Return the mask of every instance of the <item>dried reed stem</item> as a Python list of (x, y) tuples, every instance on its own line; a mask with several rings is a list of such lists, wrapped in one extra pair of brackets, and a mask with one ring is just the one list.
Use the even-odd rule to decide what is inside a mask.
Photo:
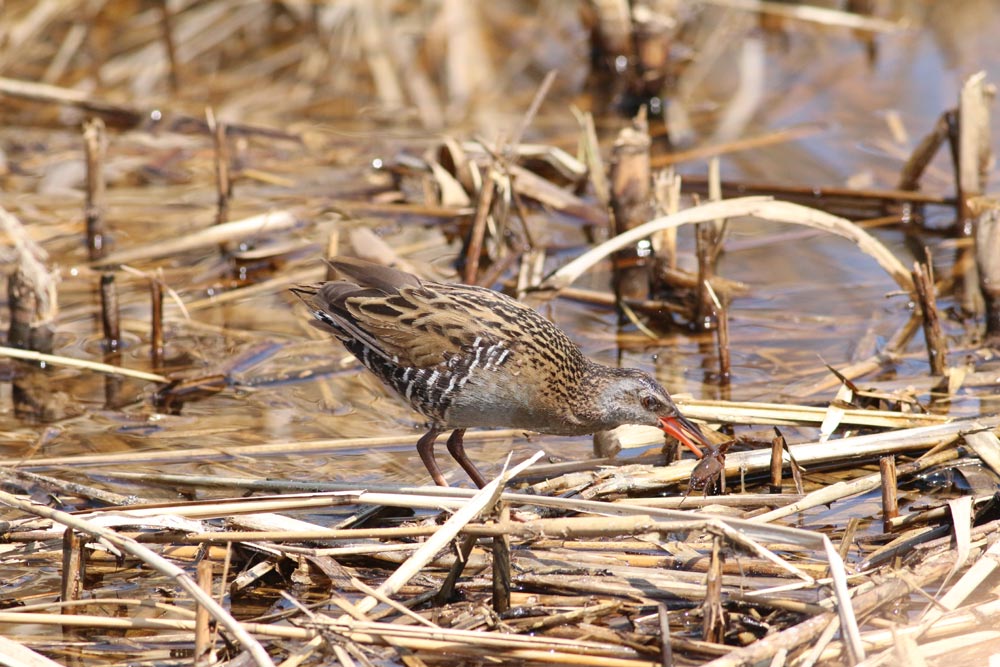
[(161, 34), (169, 65), (168, 74), (168, 82), (171, 92), (175, 94), (179, 92), (180, 88), (180, 71), (179, 64), (176, 52), (176, 46), (174, 37), (172, 13), (170, 8), (168, 0), (161, 0), (160, 4), (160, 16)]
[(497, 186), (494, 177), (493, 169), (489, 168), (482, 184), (470, 233), (464, 268), (463, 279), (467, 284), (477, 284), (477, 280), (487, 220), (490, 214)]
[(975, 237), (976, 259), (980, 285), (985, 307), (986, 335), (985, 344), (1000, 348), (1000, 199), (985, 197), (977, 197), (970, 202), (970, 211), (975, 219)]
[(107, 140), (104, 123), (99, 117), (84, 122), (83, 133), (86, 162), (86, 195), (84, 213), (86, 225), (87, 247), (90, 261), (100, 260), (107, 252), (104, 221), (105, 197), (105, 183), (103, 170), (107, 147)]
[[(610, 200), (614, 224), (614, 232), (619, 235), (643, 224), (652, 214), (650, 151), (651, 142), (644, 106), (630, 125), (622, 129), (613, 145), (610, 161)], [(614, 279), (616, 298), (621, 299), (644, 299), (649, 297), (649, 268), (646, 263), (651, 250), (648, 239), (639, 238), (629, 247), (624, 247), (615, 253)]]
[[(275, 667), (264, 648), (234, 618), (201, 590), (196, 583), (183, 570), (148, 548), (109, 529), (97, 525), (62, 511), (54, 510), (19, 498), (4, 491), (0, 491), (0, 503), (27, 513), (46, 518), (91, 536), (130, 554), (169, 578), (209, 610), (213, 618), (234, 635), (249, 653), (258, 667)], [(69, 617), (65, 616), (61, 616), (69, 624)]]
[(898, 517), (897, 482), (897, 469), (894, 456), (883, 456), (879, 460), (883, 523), (883, 530), (889, 530), (891, 519)]
[[(63, 534), (62, 561), (62, 572), (60, 594), (60, 601), (75, 601), (80, 599), (83, 591), (84, 573), (86, 558), (85, 553), (86, 541), (75, 531), (71, 528), (66, 528)], [(63, 613), (70, 613), (69, 608), (63, 608)]]
[(784, 449), (784, 438), (780, 435), (776, 435), (772, 440), (770, 466), (770, 476), (771, 474), (770, 489), (771, 493), (776, 494), (780, 494), (782, 490), (783, 455)]
[(114, 374), (157, 383), (169, 383), (170, 379), (164, 376), (96, 362), (55, 355), (38, 353), (30, 350), (24, 350), (0, 346), (0, 357), (9, 357), (33, 361), (60, 366), (74, 367), (103, 373)]
[(908, 293), (913, 289), (912, 278), (900, 261), (880, 242), (860, 229), (849, 221), (820, 211), (788, 202), (775, 201), (765, 197), (744, 197), (705, 204), (687, 209), (675, 214), (655, 219), (603, 243), (581, 255), (548, 277), (537, 288), (541, 290), (558, 290), (571, 284), (583, 273), (606, 256), (660, 230), (722, 218), (730, 218), (738, 216), (754, 216), (781, 222), (805, 225), (841, 236), (856, 243), (862, 251), (869, 255)]
[[(509, 610), (511, 605), (511, 567), (510, 536), (506, 534), (494, 536), (492, 544), (492, 608), (496, 613), (501, 614)], [(509, 524), (511, 515), (510, 507), (501, 500), (498, 518), (500, 524)]]
[(943, 376), (946, 367), (947, 355), (947, 348), (938, 313), (936, 301), (936, 293), (932, 270), (929, 263), (925, 264), (915, 263), (912, 274), (917, 298), (921, 311), (925, 338), (931, 374), (935, 376)]
[[(196, 609), (195, 623), (194, 654), (194, 662), (196, 667), (203, 667), (214, 662), (213, 651), (211, 643), (210, 615), (209, 610), (202, 605), (198, 605)], [(211, 596), (213, 565), (210, 560), (204, 559), (198, 563), (196, 573), (198, 585), (207, 595)]]
[(154, 369), (159, 369), (163, 367), (164, 359), (163, 299), (163, 284), (159, 277), (150, 277), (149, 285), (151, 305), (151, 316), (150, 352), (151, 364)]

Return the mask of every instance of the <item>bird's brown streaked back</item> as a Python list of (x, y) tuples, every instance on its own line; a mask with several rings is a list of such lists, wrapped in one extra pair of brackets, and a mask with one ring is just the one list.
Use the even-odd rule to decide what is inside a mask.
[[(614, 368), (590, 361), (560, 329), (533, 309), (500, 293), (482, 287), (422, 280), (409, 273), (355, 259), (340, 258), (329, 262), (344, 279), (292, 289), (312, 310), (317, 326), (332, 333), (371, 371), (431, 421), (431, 429), (417, 447), (436, 483), (445, 483), (431, 455), (434, 438), (442, 429), (455, 429), (448, 447), (457, 460), (481, 486), (482, 478), (462, 449), (461, 434), (468, 427), (510, 427), (556, 434), (579, 435), (631, 423), (658, 425), (675, 434), (687, 431), (667, 428), (682, 418), (665, 390), (649, 375), (639, 370)], [(680, 438), (696, 450), (688, 438)]]

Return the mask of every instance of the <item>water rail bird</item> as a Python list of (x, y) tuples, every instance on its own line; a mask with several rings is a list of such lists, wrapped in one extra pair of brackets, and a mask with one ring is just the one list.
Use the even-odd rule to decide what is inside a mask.
[(611, 367), (592, 361), (557, 326), (530, 307), (496, 291), (482, 287), (429, 281), (402, 271), (357, 259), (340, 257), (329, 263), (344, 279), (291, 288), (310, 309), (315, 326), (332, 334), (367, 368), (429, 421), (429, 430), (417, 442), (417, 452), (437, 485), (448, 486), (432, 453), (436, 438), (449, 428), (448, 451), (480, 489), (486, 480), (464, 451), (463, 438), (466, 428), (514, 428), (556, 435), (584, 435), (628, 424), (655, 425), (701, 455), (695, 440), (709, 445), (699, 428), (680, 413), (666, 390), (647, 373), (637, 369)]

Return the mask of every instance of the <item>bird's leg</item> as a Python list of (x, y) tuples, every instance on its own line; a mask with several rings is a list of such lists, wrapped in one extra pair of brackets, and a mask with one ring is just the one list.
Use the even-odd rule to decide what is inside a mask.
[(483, 488), (487, 482), (475, 465), (468, 457), (465, 452), (463, 440), (465, 429), (457, 429), (452, 432), (447, 442), (447, 447), (449, 452), (452, 456), (466, 472), (479, 489)]
[[(420, 457), (436, 485), (447, 487), (449, 486), (435, 460), (433, 450), (436, 438), (442, 432), (436, 427), (432, 427), (429, 431), (420, 438), (417, 443), (417, 450)], [(449, 441), (449, 451), (450, 449), (450, 439)]]

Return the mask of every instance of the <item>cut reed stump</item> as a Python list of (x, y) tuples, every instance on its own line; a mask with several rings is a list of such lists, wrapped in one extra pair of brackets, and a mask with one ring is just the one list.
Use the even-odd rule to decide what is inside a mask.
[[(650, 163), (650, 140), (645, 108), (633, 120), (632, 124), (621, 131), (612, 149), (610, 169), (611, 193), (611, 208), (613, 213), (615, 234), (622, 234), (648, 221), (652, 216), (652, 181)], [(615, 291), (619, 299), (645, 299), (649, 297), (649, 273), (645, 258), (650, 255), (651, 247), (649, 239), (642, 239), (636, 243), (615, 253)]]
[[(15, 271), (8, 277), (8, 296), (10, 308), (10, 323), (8, 333), (8, 346), (48, 354), (53, 350), (54, 327), (58, 311), (56, 286), (58, 274), (45, 266), (46, 253), (31, 240), (19, 219), (0, 208), (0, 227), (13, 242), (17, 254)], [(50, 385), (45, 366), (33, 361), (21, 361), (16, 364), (17, 370), (13, 383), (13, 395), (15, 414), (18, 418), (42, 421), (52, 421), (62, 418), (65, 412), (65, 395), (54, 391)]]
[(971, 212), (975, 220), (975, 237), (976, 259), (981, 290), (985, 305), (985, 321), (986, 325), (985, 344), (994, 347), (1000, 347), (1000, 200), (988, 197), (976, 197), (970, 203)]
[(86, 227), (88, 258), (93, 261), (103, 258), (107, 251), (107, 242), (104, 217), (105, 203), (105, 180), (103, 174), (103, 169), (107, 148), (107, 140), (104, 122), (98, 117), (85, 122), (83, 128), (86, 168), (86, 195), (84, 211)]

